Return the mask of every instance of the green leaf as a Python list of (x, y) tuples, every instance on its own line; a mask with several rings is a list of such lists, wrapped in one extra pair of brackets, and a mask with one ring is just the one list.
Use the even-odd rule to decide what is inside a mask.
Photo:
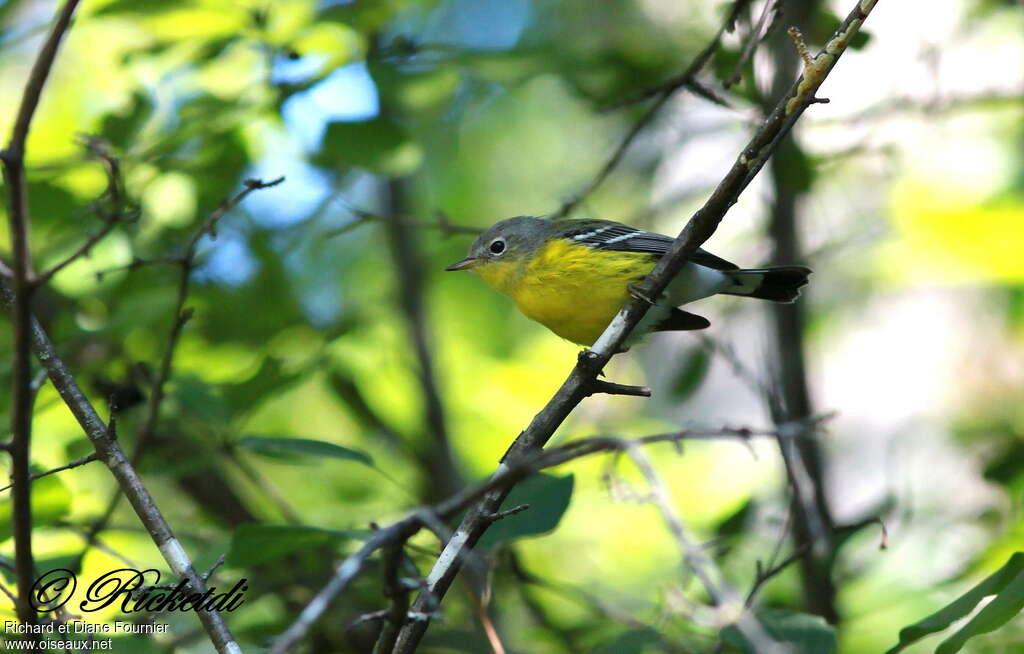
[[(757, 618), (770, 636), (778, 642), (789, 645), (791, 654), (830, 654), (836, 651), (837, 641), (834, 629), (822, 617), (807, 614), (781, 610), (771, 610), (758, 614)], [(728, 644), (747, 654), (756, 654), (756, 649), (733, 624), (722, 631), (722, 639)]]
[(936, 650), (936, 654), (954, 654), (962, 649), (967, 640), (973, 637), (994, 631), (1008, 622), (1020, 613), (1024, 606), (1024, 573), (1019, 573), (1016, 577), (1000, 591), (992, 601), (984, 607), (963, 627), (942, 643)]
[(597, 648), (592, 654), (640, 654), (649, 650), (656, 651), (662, 639), (659, 633), (650, 627), (629, 630), (620, 634), (613, 640)]
[[(931, 615), (912, 625), (907, 626), (900, 631), (898, 644), (889, 650), (886, 654), (895, 654), (925, 636), (946, 629), (953, 623), (971, 613), (984, 598), (995, 594), (1002, 594), (1005, 588), (1009, 590), (1008, 599), (1004, 599), (996, 610), (996, 617), (1002, 616), (1006, 610), (1015, 600), (1020, 601), (1020, 596), (1024, 591), (1021, 587), (1021, 578), (1024, 574), (1024, 552), (1018, 552), (1013, 554), (1004, 566), (949, 604)], [(981, 628), (993, 622), (992, 616), (986, 616), (975, 628), (979, 630), (974, 633), (967, 634), (964, 640), (977, 633), (985, 633)], [(941, 645), (942, 647), (959, 636), (971, 626), (970, 623)], [(944, 651), (951, 652), (958, 651), (958, 647)], [(974, 619), (982, 618), (983, 610)], [(1020, 610), (1019, 602), (1016, 611)]]
[(186, 7), (195, 4), (189, 0), (180, 0), (176, 2), (168, 2), (164, 0), (115, 0), (99, 8), (94, 15), (101, 16), (123, 13), (139, 14), (156, 13), (161, 13)]
[(777, 150), (774, 156), (776, 173), (780, 192), (795, 195), (807, 192), (812, 187), (816, 173), (807, 156), (801, 148), (792, 141), (785, 141)]
[(373, 467), (374, 463), (372, 457), (367, 453), (320, 440), (300, 438), (278, 437), (247, 436), (240, 439), (238, 443), (241, 447), (270, 458), (288, 462), (306, 462), (312, 459), (317, 460), (324, 458), (331, 458), (352, 461)]
[(329, 168), (348, 166), (364, 168), (383, 174), (398, 175), (411, 173), (419, 166), (422, 156), (421, 150), (409, 137), (405, 130), (394, 122), (381, 118), (366, 121), (352, 122), (332, 122), (327, 127), (320, 151), (313, 160), (317, 165)]
[(294, 552), (325, 546), (335, 545), (343, 541), (356, 537), (356, 532), (331, 531), (312, 527), (292, 525), (276, 525), (246, 524), (239, 527), (233, 533), (226, 560), (229, 565), (241, 567), (255, 565), (283, 557)]
[(672, 390), (673, 394), (678, 401), (689, 398), (700, 386), (710, 368), (711, 358), (710, 354), (706, 348), (698, 346), (690, 350), (686, 355), (681, 368), (677, 374)]
[(223, 388), (223, 395), (233, 411), (238, 412), (252, 407), (272, 395), (283, 391), (299, 380), (301, 375), (296, 373), (285, 373), (279, 360), (272, 358), (265, 359), (257, 373), (247, 380), (238, 384), (230, 385)]
[(756, 512), (757, 506), (755, 500), (751, 499), (745, 502), (733, 513), (722, 520), (715, 528), (716, 538), (724, 540), (737, 537), (743, 534), (748, 527), (751, 519)]
[(141, 127), (153, 112), (154, 104), (147, 94), (137, 90), (133, 93), (131, 105), (122, 112), (108, 114), (103, 117), (100, 126), (100, 135), (112, 144), (120, 148), (126, 149), (135, 138)]
[(230, 412), (223, 398), (216, 393), (216, 389), (197, 377), (190, 375), (174, 376), (171, 393), (179, 406), (179, 411), (211, 423), (224, 424), (228, 422)]
[[(40, 478), (32, 482), (31, 505), (33, 528), (50, 525), (64, 517), (70, 511), (72, 498), (70, 491), (59, 477), (59, 473)], [(4, 492), (5, 498), (0, 504), (0, 541), (6, 540), (12, 536), (13, 529), (12, 503), (10, 490)]]
[(538, 535), (551, 531), (557, 526), (569, 505), (574, 486), (574, 478), (572, 474), (562, 477), (543, 474), (538, 474), (528, 478), (515, 487), (503, 503), (503, 508), (507, 509), (525, 504), (529, 505), (529, 509), (497, 521), (485, 534), (480, 541), (481, 547), (493, 547), (522, 537)]

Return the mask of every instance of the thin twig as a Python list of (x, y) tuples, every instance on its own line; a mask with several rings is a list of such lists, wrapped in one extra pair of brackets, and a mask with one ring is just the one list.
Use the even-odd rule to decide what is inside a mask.
[(174, 316), (168, 335), (167, 344), (150, 396), (144, 421), (138, 433), (135, 448), (132, 457), (133, 463), (137, 464), (157, 425), (160, 407), (164, 397), (165, 387), (171, 375), (173, 361), (179, 339), (186, 323), (191, 319), (192, 311), (185, 307), (188, 297), (191, 277), (195, 264), (197, 245), (204, 236), (209, 235), (215, 238), (218, 222), (225, 214), (244, 200), (246, 196), (254, 191), (274, 187), (284, 182), (284, 176), (267, 182), (256, 179), (248, 179), (244, 181), (244, 189), (232, 197), (224, 199), (197, 230), (193, 234), (183, 253), (176, 261), (180, 268)]
[(103, 199), (109, 200), (110, 210), (104, 210), (97, 204), (98, 211), (103, 219), (103, 226), (91, 235), (73, 252), (47, 270), (39, 274), (34, 283), (38, 286), (44, 285), (59, 272), (79, 259), (90, 254), (92, 248), (106, 237), (120, 224), (129, 220), (130, 214), (126, 207), (127, 203), (119, 160), (110, 153), (107, 145), (98, 138), (87, 138), (84, 143), (90, 153), (104, 162), (107, 170), (108, 184)]
[(605, 380), (595, 379), (591, 389), (590, 394), (602, 393), (612, 395), (647, 397), (651, 397), (651, 389), (645, 386), (636, 386), (610, 382)]
[[(40, 478), (66, 470), (76, 468), (87, 464), (97, 460), (99, 456), (94, 452), (69, 463), (43, 472), (35, 473), (30, 476), (30, 480), (34, 481)], [(12, 485), (0, 487), (0, 493), (13, 487)]]
[(745, 8), (749, 6), (753, 0), (735, 0), (727, 13), (723, 23), (712, 39), (683, 72), (659, 84), (624, 99), (608, 107), (607, 110), (613, 110), (660, 96), (666, 93), (671, 94), (690, 83), (704, 67), (714, 54), (718, 47), (724, 34), (733, 30), (736, 21)]
[(757, 23), (752, 28), (740, 57), (728, 79), (723, 82), (723, 87), (728, 88), (739, 82), (742, 76), (742, 69), (753, 56), (758, 46), (765, 38), (765, 28), (768, 24), (770, 16), (777, 18), (780, 12), (779, 0), (766, 0)]
[(801, 559), (809, 548), (809, 544), (804, 544), (780, 562), (765, 569), (761, 569), (759, 565), (755, 580), (744, 601), (744, 605), (748, 608), (752, 607), (757, 594), (764, 585), (770, 580), (782, 572), (791, 565)]
[[(703, 68), (717, 49), (723, 35), (733, 25), (738, 13), (753, 0), (735, 0), (724, 22), (710, 42), (696, 56), (682, 73), (664, 83), (612, 106), (609, 110), (652, 98), (655, 99), (634, 123), (620, 141), (616, 148), (591, 180), (570, 199), (565, 202), (552, 216), (557, 217), (567, 216), (600, 186), (621, 162), (630, 146), (643, 130), (650, 124), (661, 109), (680, 88), (687, 87), (703, 97), (709, 98), (709, 93), (702, 92), (703, 87), (696, 84), (696, 76)], [(716, 101), (715, 96), (711, 95), (712, 101)]]

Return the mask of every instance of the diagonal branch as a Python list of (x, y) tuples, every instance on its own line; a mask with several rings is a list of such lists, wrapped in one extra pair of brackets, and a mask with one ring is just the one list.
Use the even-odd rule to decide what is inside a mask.
[[(175, 575), (187, 580), (195, 592), (202, 593), (206, 591), (205, 583), (198, 573), (109, 427), (104, 423), (58, 354), (48, 336), (35, 318), (31, 318), (31, 345), (36, 357), (46, 371), (52, 383), (79, 423), (95, 449), (98, 457), (110, 470), (152, 539)], [(198, 611), (198, 616), (217, 651), (221, 654), (241, 654), (241, 650), (217, 611)], [(12, 300), (12, 294), (6, 286), (0, 286), (0, 295), (6, 304)]]
[[(107, 465), (118, 482), (120, 490), (112, 499), (102, 517), (90, 530), (87, 540), (91, 543), (112, 515), (120, 494), (126, 496), (171, 569), (177, 576), (187, 580), (195, 592), (205, 593), (205, 585), (136, 472), (133, 461), (125, 454), (116, 438), (113, 427), (104, 423), (56, 352), (52, 343), (18, 293), (28, 287), (16, 254), (12, 289), (0, 286), (0, 294), (5, 304), (10, 304), (16, 317), (21, 309), (29, 331), (23, 349), (27, 356), (33, 350), (60, 395), (78, 420), (95, 449), (95, 456)], [(188, 243), (184, 255), (174, 260), (182, 269), (179, 285), (179, 299), (169, 343), (139, 441), (155, 427), (164, 384), (170, 373), (174, 349), (188, 314), (184, 307), (197, 244), (204, 235), (213, 234), (221, 217), (253, 191), (279, 184), (283, 178), (268, 182), (251, 179), (245, 181), (245, 188), (233, 197), (227, 199), (210, 215)], [(199, 617), (217, 651), (223, 654), (240, 654), (240, 649), (218, 612), (201, 610)], [(19, 604), (19, 620), (35, 622), (35, 614), (28, 602), (32, 583), (31, 550), (25, 563), (16, 553), (16, 568), (28, 565), (26, 574), (19, 572), (19, 597), (24, 598), (25, 611)], [(20, 496), (27, 502), (30, 481), (26, 435), (23, 474), (13, 475), (16, 516)], [(31, 514), (24, 513), (22, 518), (15, 518), (16, 537), (22, 520), (29, 538), (31, 534)], [(14, 460), (18, 440), (16, 431), (11, 448)], [(24, 575), (26, 587), (20, 587)], [(5, 155), (5, 169), (10, 162)], [(25, 387), (31, 393), (30, 383)]]
[[(774, 108), (705, 204), (688, 222), (667, 253), (658, 263), (639, 288), (641, 296), (658, 297), (695, 250), (713, 234), (721, 220), (812, 101), (816, 92), (875, 5), (875, 0), (860, 0), (840, 26), (836, 33), (814, 59), (805, 65), (804, 73)], [(575, 368), (555, 395), (511, 445), (496, 473), (500, 475), (511, 464), (542, 447), (569, 414), (584, 398), (592, 382), (615, 352), (620, 350), (630, 332), (648, 310), (650, 304), (640, 299), (633, 299), (616, 316), (590, 350), (583, 352)], [(497, 511), (511, 487), (505, 487), (490, 492), (469, 511), (438, 559), (428, 578), (430, 596), (441, 600), (456, 577), (462, 561), (490, 525), (487, 516)], [(429, 625), (428, 619), (405, 625), (394, 650), (402, 654), (414, 651)], [(412, 608), (421, 608), (422, 593)]]

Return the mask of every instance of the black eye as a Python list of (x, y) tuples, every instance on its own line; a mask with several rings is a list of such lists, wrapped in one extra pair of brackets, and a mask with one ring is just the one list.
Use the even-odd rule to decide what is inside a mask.
[(492, 241), (489, 247), (490, 252), (494, 254), (500, 254), (504, 252), (506, 247), (504, 240), (500, 239), (495, 239), (497, 240)]

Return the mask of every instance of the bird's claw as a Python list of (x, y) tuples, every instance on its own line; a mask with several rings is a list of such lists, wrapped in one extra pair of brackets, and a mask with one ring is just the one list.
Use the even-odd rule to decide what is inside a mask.
[(628, 283), (627, 289), (631, 297), (641, 300), (653, 306), (657, 303), (641, 291), (638, 285), (634, 283)]

